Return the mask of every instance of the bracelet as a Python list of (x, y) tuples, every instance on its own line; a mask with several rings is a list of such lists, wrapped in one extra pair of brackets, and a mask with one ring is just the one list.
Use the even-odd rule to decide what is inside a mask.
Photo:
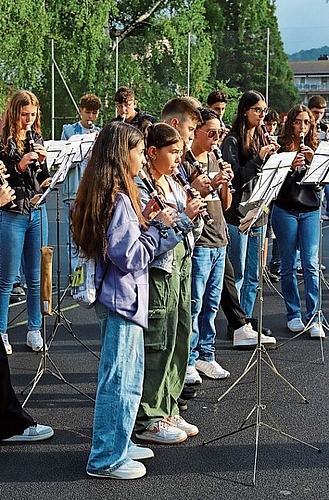
[(24, 173), (24, 170), (21, 170), (20, 166), (19, 168), (19, 162), (15, 165), (14, 169), (15, 167), (16, 172), (20, 174)]

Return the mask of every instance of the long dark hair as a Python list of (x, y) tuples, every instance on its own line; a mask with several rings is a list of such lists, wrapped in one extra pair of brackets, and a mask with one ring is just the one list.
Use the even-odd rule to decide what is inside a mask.
[(253, 90), (248, 90), (241, 97), (238, 106), (238, 111), (230, 132), (229, 135), (234, 135), (238, 140), (242, 156), (247, 160), (256, 156), (262, 146), (266, 145), (266, 141), (263, 133), (260, 127), (256, 127), (253, 138), (251, 138), (249, 132), (248, 120), (246, 113), (250, 108), (255, 106), (259, 101), (265, 101), (265, 97), (260, 92)]
[(304, 139), (305, 145), (309, 146), (314, 152), (318, 144), (317, 134), (315, 120), (313, 114), (307, 106), (299, 104), (289, 110), (288, 114), (280, 135), (278, 139), (279, 144), (281, 145), (282, 151), (295, 151), (294, 138), (294, 134), (293, 123), (297, 116), (302, 112), (307, 112), (309, 118), (310, 124), (310, 128)]
[(137, 216), (142, 226), (146, 229), (146, 222), (141, 213), (138, 190), (130, 171), (130, 150), (134, 149), (143, 139), (143, 134), (134, 126), (120, 122), (112, 122), (105, 126), (100, 133), (94, 145), (92, 153), (79, 187), (72, 216), (72, 227), (74, 241), (88, 258), (106, 254), (107, 248), (106, 234), (115, 205), (116, 196), (120, 192), (125, 193), (130, 199)]
[(21, 153), (24, 151), (24, 145), (20, 138), (20, 133), (21, 129), (20, 125), (21, 113), (22, 108), (26, 106), (32, 105), (37, 107), (37, 111), (36, 118), (31, 128), (41, 135), (40, 117), (39, 102), (37, 98), (33, 93), (26, 90), (17, 90), (12, 96), (8, 102), (4, 113), (3, 126), (1, 136), (3, 145), (6, 151), (8, 151), (10, 141), (14, 140), (18, 149)]

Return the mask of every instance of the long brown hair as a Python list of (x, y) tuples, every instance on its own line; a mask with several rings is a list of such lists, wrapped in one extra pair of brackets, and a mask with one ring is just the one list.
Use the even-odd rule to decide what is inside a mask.
[(146, 222), (141, 213), (137, 186), (131, 174), (130, 167), (130, 151), (136, 147), (143, 139), (142, 133), (134, 126), (120, 122), (112, 122), (105, 126), (100, 133), (96, 141), (89, 161), (79, 186), (72, 217), (72, 228), (74, 241), (86, 257), (97, 257), (106, 254), (107, 248), (106, 234), (115, 206), (116, 197), (120, 192), (124, 193), (129, 197), (135, 212), (142, 227), (146, 228)]
[(36, 96), (32, 92), (25, 90), (17, 90), (12, 96), (8, 102), (4, 114), (3, 125), (1, 134), (2, 140), (5, 150), (8, 149), (10, 140), (14, 140), (20, 152), (24, 151), (24, 145), (20, 138), (20, 133), (21, 129), (20, 125), (21, 111), (23, 107), (32, 105), (37, 107), (37, 112), (35, 120), (31, 128), (40, 135), (41, 133), (39, 102)]
[(318, 144), (317, 134), (315, 121), (312, 113), (308, 107), (302, 104), (298, 104), (289, 110), (288, 114), (281, 133), (278, 139), (278, 143), (281, 145), (282, 151), (295, 151), (294, 140), (294, 134), (293, 123), (299, 113), (303, 112), (307, 112), (310, 122), (310, 127), (309, 131), (305, 136), (304, 143), (309, 146), (314, 152)]

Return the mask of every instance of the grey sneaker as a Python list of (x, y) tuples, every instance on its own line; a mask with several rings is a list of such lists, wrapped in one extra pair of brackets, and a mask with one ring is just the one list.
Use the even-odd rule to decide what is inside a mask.
[(36, 426), (31, 426), (26, 429), (22, 435), (15, 435), (9, 438), (1, 440), (8, 442), (22, 442), (39, 441), (48, 439), (52, 437), (55, 431), (49, 426), (42, 425), (37, 423)]
[(32, 348), (32, 350), (37, 352), (41, 350), (43, 346), (43, 340), (41, 335), (40, 330), (29, 330), (27, 334), (26, 341), (26, 345), (31, 348)]
[(9, 338), (7, 333), (0, 333), (1, 338), (5, 348), (7, 355), (11, 355), (12, 353), (12, 347), (10, 343), (9, 342)]

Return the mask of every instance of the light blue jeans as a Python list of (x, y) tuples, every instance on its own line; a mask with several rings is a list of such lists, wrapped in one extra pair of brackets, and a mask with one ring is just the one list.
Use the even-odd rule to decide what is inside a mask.
[[(4, 333), (7, 331), (8, 317), (8, 310), (12, 286), (16, 282), (18, 270), (22, 260), (24, 261), (24, 271), (27, 287), (27, 302), (28, 330), (37, 330), (41, 328), (42, 322), (42, 318), (40, 308), (40, 274), (41, 254), (40, 250), (41, 246), (41, 210), (32, 210), (30, 215), (25, 215), (3, 210), (0, 210), (0, 332)], [(42, 210), (42, 219), (43, 233), (47, 232), (48, 223), (45, 206)]]
[(211, 361), (215, 359), (215, 342), (216, 334), (215, 321), (218, 311), (221, 298), (224, 274), (225, 264), (226, 247), (215, 248), (195, 247), (193, 251), (192, 262), (192, 298), (191, 302), (192, 322), (191, 350), (188, 365), (194, 365), (197, 359), (207, 361)]
[(263, 238), (261, 244), (262, 247), (265, 236), (266, 226), (255, 228), (248, 234), (241, 234), (237, 226), (228, 224), (228, 229), (230, 240), (228, 248), (229, 256), (234, 270), (235, 282), (242, 309), (245, 311), (247, 318), (252, 318), (259, 285), (259, 237)]
[(101, 354), (98, 372), (98, 382), (95, 405), (92, 444), (87, 466), (87, 472), (112, 472), (129, 460), (127, 454), (141, 397), (144, 372), (144, 351), (143, 328), (111, 311), (97, 301), (95, 306), (101, 330)]
[(301, 318), (301, 303), (296, 274), (297, 264), (297, 248), (300, 248), (300, 254), (303, 271), (306, 306), (306, 320), (309, 321), (316, 312), (318, 307), (318, 289), (319, 285), (318, 264), (319, 224), (319, 210), (304, 213), (285, 210), (274, 205), (273, 209), (272, 218), (273, 228), (275, 232), (279, 246), (281, 261), (281, 287), (283, 296), (285, 301), (287, 321), (296, 318)]

